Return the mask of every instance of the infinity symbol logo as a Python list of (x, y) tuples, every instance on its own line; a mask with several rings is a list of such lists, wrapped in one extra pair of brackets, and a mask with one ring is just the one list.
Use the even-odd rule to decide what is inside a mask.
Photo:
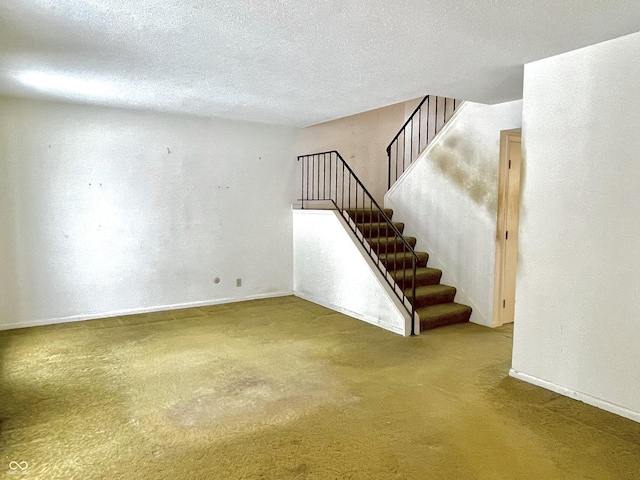
[(14, 471), (20, 469), (21, 471), (25, 471), (28, 467), (28, 463), (25, 461), (20, 462), (12, 461), (9, 464), (9, 468)]

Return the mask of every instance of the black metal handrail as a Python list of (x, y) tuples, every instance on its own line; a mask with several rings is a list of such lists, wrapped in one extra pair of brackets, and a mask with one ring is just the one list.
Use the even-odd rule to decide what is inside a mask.
[[(302, 162), (300, 204), (305, 208), (305, 202), (330, 201), (343, 217), (400, 301), (411, 316), (411, 335), (415, 335), (415, 300), (416, 288), (415, 281), (418, 256), (383, 209), (379, 205), (342, 157), (336, 150), (299, 156), (297, 161)], [(380, 257), (388, 258), (391, 253), (397, 266), (398, 253), (404, 252), (411, 254), (413, 274), (411, 278), (411, 295), (406, 294), (408, 275), (403, 261), (403, 268), (402, 279), (402, 289), (396, 282)], [(373, 239), (374, 223), (379, 233), (383, 231), (387, 240), (383, 247), (379, 240), (377, 252), (367, 238), (366, 231)], [(369, 221), (365, 220), (367, 212)], [(388, 241), (393, 236), (393, 242)], [(363, 223), (358, 222), (359, 217)], [(373, 222), (376, 215), (377, 221)], [(393, 248), (388, 244), (393, 243)]]
[(389, 189), (402, 174), (418, 157), (423, 150), (431, 141), (462, 103), (455, 99), (426, 95), (398, 132), (387, 148), (388, 164), (388, 187)]

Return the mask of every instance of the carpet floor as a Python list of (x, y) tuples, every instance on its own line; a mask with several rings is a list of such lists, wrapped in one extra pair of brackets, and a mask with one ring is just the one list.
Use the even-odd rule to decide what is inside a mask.
[(512, 328), (507, 326), (494, 330), (467, 323), (430, 331), (417, 338), (403, 338), (294, 297), (271, 299), (0, 332), (0, 474), (23, 473), (12, 478), (56, 480), (61, 479), (319, 479), (636, 479), (640, 477), (640, 424), (510, 378)]

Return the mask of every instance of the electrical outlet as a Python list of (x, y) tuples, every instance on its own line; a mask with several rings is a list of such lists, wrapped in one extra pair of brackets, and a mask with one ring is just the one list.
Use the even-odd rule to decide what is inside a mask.
[(236, 285), (237, 287), (241, 287), (242, 285), (242, 280), (241, 278), (237, 278), (236, 281)]

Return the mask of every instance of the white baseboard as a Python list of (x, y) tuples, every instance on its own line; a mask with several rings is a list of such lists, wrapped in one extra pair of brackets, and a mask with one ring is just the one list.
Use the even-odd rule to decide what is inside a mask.
[(247, 301), (260, 299), (271, 298), (293, 295), (293, 291), (252, 295), (244, 297), (237, 297), (182, 303), (118, 310), (85, 315), (79, 315), (44, 319), (32, 320), (7, 324), (0, 324), (0, 330), (8, 330), (13, 329), (47, 325), (82, 321), (143, 313), (148, 313), (206, 306)]
[(373, 325), (399, 335), (404, 335), (403, 331), (396, 326), (380, 323), (378, 319), (367, 315), (351, 311), (340, 306), (334, 305), (315, 297), (298, 291), (293, 294), (298, 297), (311, 302), (346, 315)]
[(512, 377), (574, 399), (632, 420), (640, 423), (640, 413), (596, 397), (556, 384), (525, 373), (510, 369), (509, 374)]

